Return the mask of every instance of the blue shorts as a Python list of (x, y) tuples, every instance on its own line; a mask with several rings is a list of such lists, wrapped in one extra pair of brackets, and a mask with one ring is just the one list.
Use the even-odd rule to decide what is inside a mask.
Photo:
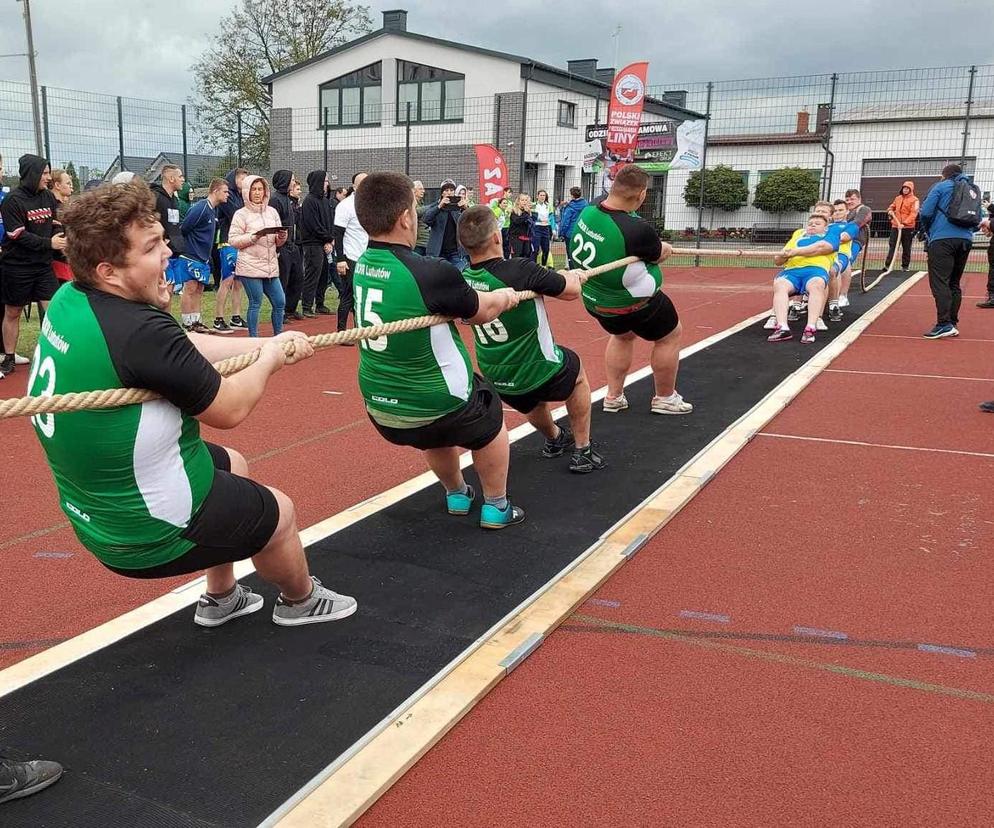
[(222, 281), (234, 276), (237, 258), (237, 249), (229, 245), (223, 245), (218, 248), (220, 263), (221, 277)]
[(183, 256), (169, 260), (166, 270), (166, 281), (178, 287), (189, 281), (196, 281), (202, 284), (209, 284), (211, 280), (210, 264)]
[(850, 259), (848, 255), (841, 252), (837, 254), (835, 264), (833, 268), (837, 274), (843, 274), (850, 264)]
[(792, 293), (803, 293), (807, 291), (807, 286), (810, 281), (815, 278), (823, 280), (827, 286), (829, 279), (828, 275), (823, 269), (813, 266), (808, 266), (780, 271), (774, 279), (786, 279), (792, 286)]
[(860, 243), (856, 241), (853, 241), (851, 247), (851, 254), (850, 259), (851, 263), (855, 263), (858, 260), (862, 247)]

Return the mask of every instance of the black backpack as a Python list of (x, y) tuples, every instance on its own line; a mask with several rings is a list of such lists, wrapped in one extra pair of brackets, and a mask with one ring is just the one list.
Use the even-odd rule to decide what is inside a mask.
[(957, 226), (971, 229), (978, 227), (981, 221), (981, 193), (978, 187), (964, 177), (955, 181), (951, 199), (944, 213), (949, 222)]

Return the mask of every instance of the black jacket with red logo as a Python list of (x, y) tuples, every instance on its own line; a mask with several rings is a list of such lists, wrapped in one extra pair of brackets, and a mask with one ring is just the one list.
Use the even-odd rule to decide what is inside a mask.
[(0, 263), (4, 271), (33, 271), (51, 267), (53, 256), (51, 241), (53, 233), (53, 223), (57, 202), (53, 193), (47, 188), (39, 188), (43, 172), (49, 161), (38, 156), (27, 154), (19, 159), (20, 185), (5, 198), (0, 206), (3, 220), (4, 233)]

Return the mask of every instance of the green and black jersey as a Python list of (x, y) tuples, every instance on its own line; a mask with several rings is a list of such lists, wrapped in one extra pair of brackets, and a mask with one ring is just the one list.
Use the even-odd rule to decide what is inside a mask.
[(70, 282), (58, 291), (49, 305), (31, 367), (27, 393), (37, 396), (126, 387), (146, 388), (161, 395), (161, 399), (109, 409), (37, 415), (31, 419), (55, 479), (61, 506), (81, 543), (105, 564), (126, 569), (141, 569), (166, 563), (186, 553), (194, 545), (181, 535), (209, 493), (214, 479), (214, 465), (194, 417), (210, 406), (220, 389), (221, 377), (193, 345), (176, 321), (166, 312)]
[[(423, 426), (465, 405), (471, 394), (473, 372), (468, 352), (453, 322), (428, 328), (360, 341), (359, 384), (369, 414), (380, 425), (395, 428), (407, 428)], [(370, 241), (368, 248), (356, 263), (354, 272), (355, 316), (360, 327), (435, 314), (464, 319), (475, 316), (479, 307), (479, 296), (467, 284), (455, 266), (443, 260), (419, 256), (403, 245)]]
[(560, 274), (522, 257), (506, 260), (494, 258), (465, 269), (462, 275), (471, 288), (484, 293), (509, 287), (519, 291), (530, 290), (540, 294), (539, 298), (522, 302), (489, 323), (473, 326), (477, 340), (476, 357), (481, 372), (499, 391), (514, 395), (526, 393), (544, 384), (562, 368), (563, 353), (555, 343), (542, 296), (558, 296), (566, 289), (566, 279)]
[(600, 204), (585, 207), (577, 219), (569, 244), (572, 258), (581, 268), (588, 269), (630, 256), (638, 256), (642, 261), (614, 270), (591, 279), (583, 285), (582, 298), (587, 311), (594, 313), (616, 314), (643, 303), (662, 288), (662, 275), (658, 260), (662, 252), (661, 242), (657, 233), (651, 225), (636, 214), (607, 208)]

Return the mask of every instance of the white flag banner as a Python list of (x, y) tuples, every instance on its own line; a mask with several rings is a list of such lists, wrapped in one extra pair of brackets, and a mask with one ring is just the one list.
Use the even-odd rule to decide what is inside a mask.
[(682, 121), (677, 130), (677, 154), (669, 165), (669, 169), (676, 170), (696, 170), (701, 168), (704, 149), (705, 131), (706, 122), (701, 120)]

